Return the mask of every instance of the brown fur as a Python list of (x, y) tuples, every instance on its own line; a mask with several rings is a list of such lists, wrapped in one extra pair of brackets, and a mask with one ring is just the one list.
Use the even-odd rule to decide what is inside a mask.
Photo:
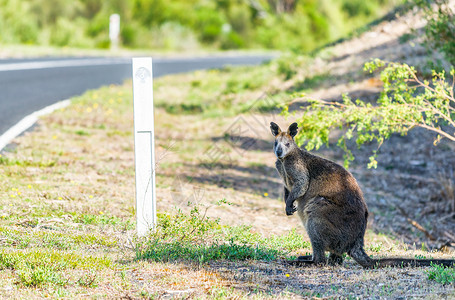
[[(296, 210), (309, 235), (313, 250), (313, 257), (300, 257), (298, 261), (294, 261), (295, 264), (326, 264), (325, 252), (329, 251), (329, 264), (341, 264), (343, 260), (343, 254), (347, 253), (355, 260), (365, 268), (408, 265), (417, 266), (427, 266), (433, 263), (448, 265), (455, 265), (455, 260), (419, 260), (395, 258), (391, 259), (372, 259), (364, 252), (364, 236), (367, 225), (368, 211), (361, 189), (353, 175), (340, 165), (312, 154), (299, 148), (293, 140), (298, 128), (296, 123), (291, 124), (287, 132), (282, 132), (278, 125), (272, 122), (271, 130), (275, 138), (274, 152), (278, 158), (276, 162), (276, 167), (284, 183), (284, 193), (287, 215), (292, 215)], [(297, 201), (297, 208), (293, 205)]]

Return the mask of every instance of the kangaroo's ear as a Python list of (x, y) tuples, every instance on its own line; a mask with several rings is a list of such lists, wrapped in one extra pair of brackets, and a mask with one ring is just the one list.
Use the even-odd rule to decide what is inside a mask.
[(287, 133), (293, 138), (294, 138), (298, 131), (298, 124), (295, 122), (291, 124), (288, 129)]
[(272, 134), (272, 135), (277, 136), (280, 132), (281, 134), (281, 130), (280, 128), (276, 123), (272, 122), (271, 121), (270, 126)]

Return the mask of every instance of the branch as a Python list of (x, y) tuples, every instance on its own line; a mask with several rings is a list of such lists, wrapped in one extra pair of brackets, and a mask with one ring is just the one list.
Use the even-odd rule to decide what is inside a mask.
[(406, 67), (410, 72), (410, 73), (416, 82), (421, 86), (437, 94), (438, 94), (447, 99), (455, 102), (455, 99), (452, 97), (447, 95), (447, 94), (439, 92), (427, 85), (426, 85), (419, 79), (408, 65), (405, 65)]
[(434, 113), (439, 115), (441, 116), (454, 127), (455, 127), (455, 122), (448, 116), (441, 112), (442, 111), (436, 108), (427, 100), (424, 101), (432, 108), (432, 109)]
[[(446, 94), (436, 90), (428, 85), (427, 85), (419, 79), (408, 65), (405, 65), (408, 70), (412, 76), (413, 78), (414, 79), (408, 81), (413, 81), (417, 83), (420, 86), (431, 91), (436, 94), (437, 94), (450, 101), (455, 102), (455, 98), (453, 98), (453, 82), (452, 85), (452, 89), (450, 92), (450, 96)], [(425, 103), (427, 103), (432, 109), (434, 113), (439, 115), (441, 116), (454, 127), (455, 127), (455, 122), (448, 116), (441, 112), (441, 110), (436, 109), (431, 103), (431, 102), (426, 99), (425, 98)], [(449, 104), (450, 109), (448, 110), (454, 110), (452, 109)]]
[(416, 126), (427, 129), (428, 130), (433, 131), (453, 141), (455, 141), (455, 136), (453, 136), (441, 130), (431, 126), (429, 126), (425, 124), (422, 124), (418, 123), (420, 124), (415, 124)]
[(406, 211), (402, 208), (400, 206), (396, 205), (395, 207), (397, 208), (406, 219), (409, 223), (419, 230), (425, 234), (425, 236), (431, 240), (435, 240), (437, 239), (422, 226), (416, 221), (410, 218)]

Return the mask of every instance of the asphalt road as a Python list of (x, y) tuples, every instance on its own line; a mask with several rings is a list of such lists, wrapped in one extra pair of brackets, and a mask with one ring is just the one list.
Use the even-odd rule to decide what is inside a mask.
[[(55, 103), (83, 93), (87, 90), (110, 84), (120, 84), (126, 79), (131, 78), (131, 59), (127, 58), (41, 58), (39, 59), (18, 59), (0, 60), (0, 136), (26, 116), (45, 107)], [(219, 68), (228, 65), (254, 65), (270, 59), (272, 56), (264, 55), (260, 56), (236, 56), (193, 58), (153, 58), (153, 76), (157, 77), (169, 74), (186, 72), (199, 69)]]

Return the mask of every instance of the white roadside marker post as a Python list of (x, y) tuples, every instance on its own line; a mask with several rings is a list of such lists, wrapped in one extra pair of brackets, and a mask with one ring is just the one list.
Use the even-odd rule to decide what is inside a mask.
[(111, 43), (111, 49), (113, 50), (117, 50), (119, 45), (120, 24), (120, 16), (117, 14), (111, 14), (109, 20), (109, 36)]
[(143, 58), (133, 58), (132, 67), (134, 106), (134, 126), (135, 148), (136, 211), (136, 227), (138, 236), (143, 236), (155, 228), (156, 224), (156, 206), (155, 161), (154, 132), (153, 88), (152, 57), (145, 57)]

